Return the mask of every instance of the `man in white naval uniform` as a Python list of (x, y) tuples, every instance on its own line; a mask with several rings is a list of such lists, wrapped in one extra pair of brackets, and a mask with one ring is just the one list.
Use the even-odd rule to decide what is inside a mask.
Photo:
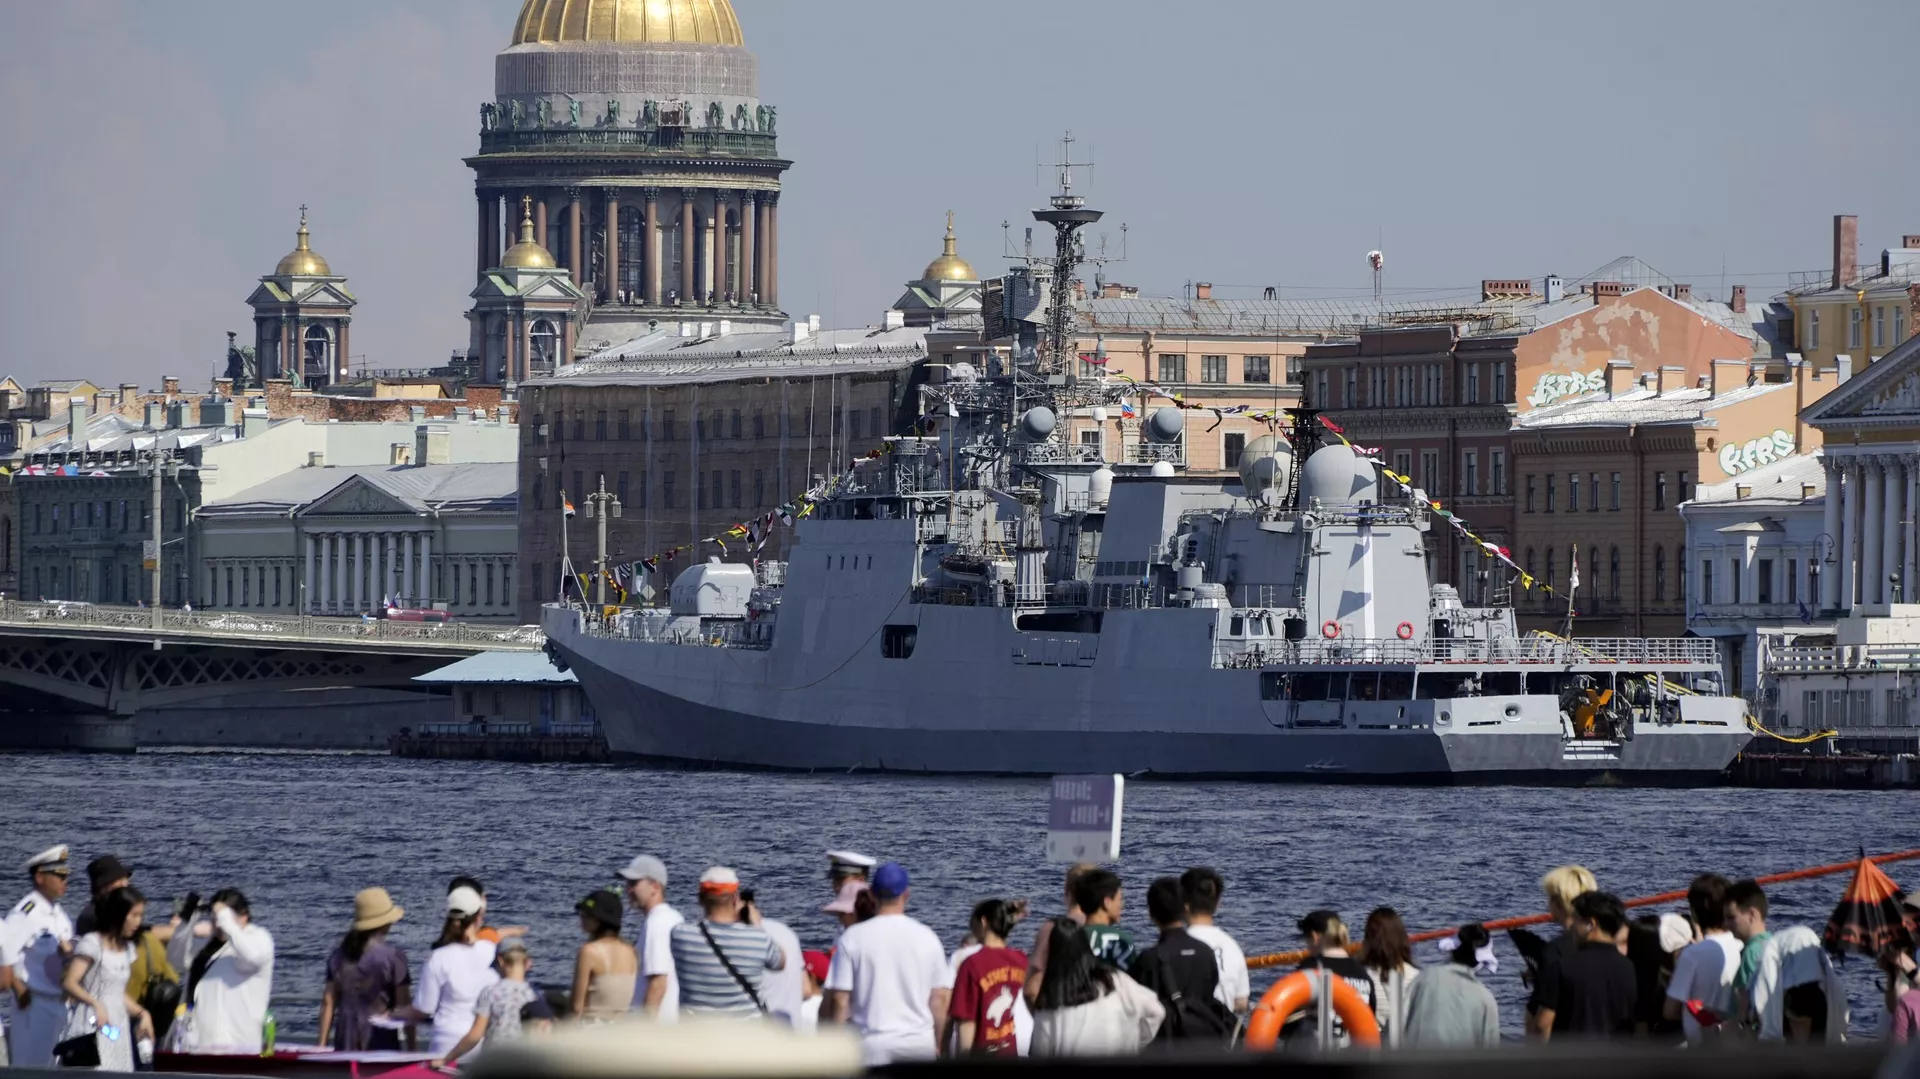
[(66, 1020), (62, 982), (65, 959), (71, 951), (73, 934), (72, 921), (58, 903), (67, 889), (68, 847), (60, 844), (29, 859), (26, 867), (34, 887), (10, 912), (0, 930), (0, 963), (11, 968), (16, 1001), (11, 1040), (11, 1065), (18, 1067), (48, 1068)]

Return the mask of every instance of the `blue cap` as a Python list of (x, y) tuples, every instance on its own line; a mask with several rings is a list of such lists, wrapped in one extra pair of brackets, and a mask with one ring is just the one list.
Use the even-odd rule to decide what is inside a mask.
[(906, 893), (910, 883), (908, 872), (905, 867), (896, 862), (887, 862), (880, 865), (874, 872), (871, 883), (871, 889), (876, 898), (896, 898)]

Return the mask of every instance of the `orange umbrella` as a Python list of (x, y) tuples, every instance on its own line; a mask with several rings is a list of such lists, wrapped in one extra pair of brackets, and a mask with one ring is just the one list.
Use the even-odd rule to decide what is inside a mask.
[(1857, 865), (1855, 873), (1826, 927), (1822, 940), (1827, 949), (1837, 954), (1851, 951), (1875, 957), (1888, 945), (1910, 946), (1920, 934), (1920, 920), (1913, 909), (1904, 905), (1904, 893), (1888, 876), (1863, 854)]

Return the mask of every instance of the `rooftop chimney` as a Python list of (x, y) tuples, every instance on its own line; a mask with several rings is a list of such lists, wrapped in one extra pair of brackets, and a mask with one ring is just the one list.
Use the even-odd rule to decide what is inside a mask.
[(1603, 374), (1605, 390), (1609, 399), (1613, 398), (1617, 392), (1622, 392), (1624, 388), (1620, 384), (1620, 379), (1625, 378), (1630, 386), (1633, 375), (1632, 365), (1629, 361), (1615, 360), (1607, 363)]
[(795, 321), (792, 326), (790, 343), (797, 346), (808, 339), (810, 332), (808, 323), (804, 321)]
[(176, 376), (163, 376), (162, 392), (169, 402), (180, 393), (180, 379)]
[(118, 407), (122, 409), (130, 409), (135, 405), (139, 388), (137, 383), (123, 383), (119, 385)]
[(807, 321), (809, 330), (812, 333), (817, 334), (820, 329), (821, 321), (819, 313), (809, 314)]
[(1591, 286), (1591, 293), (1596, 304), (1602, 303), (1607, 299), (1618, 297), (1629, 291), (1629, 287), (1621, 282), (1594, 282)]
[(233, 378), (221, 376), (213, 380), (213, 395), (223, 399), (227, 399), (233, 397), (234, 383)]
[(159, 401), (150, 401), (145, 405), (144, 423), (145, 427), (152, 430), (159, 430), (164, 428), (166, 424), (165, 415), (165, 406)]
[(1732, 311), (1737, 314), (1745, 314), (1747, 310), (1746, 287), (1742, 285), (1734, 285), (1732, 289), (1729, 304)]
[(1194, 286), (1194, 295), (1196, 300), (1207, 300), (1211, 298), (1211, 290), (1212, 286), (1211, 282), (1196, 282)]
[(884, 311), (882, 329), (889, 331), (901, 329), (905, 326), (905, 312), (894, 307)]
[(1543, 281), (1544, 300), (1549, 303), (1557, 302), (1564, 298), (1565, 288), (1563, 279), (1557, 274), (1548, 274)]
[(1481, 287), (1482, 303), (1498, 299), (1523, 299), (1533, 296), (1532, 280), (1528, 279), (1483, 279)]
[(1857, 279), (1857, 215), (1835, 215), (1833, 234), (1833, 287), (1839, 288), (1853, 285)]
[(1803, 483), (1801, 486), (1801, 496), (1803, 500), (1813, 498), (1815, 491), (1815, 484)]
[(1674, 299), (1685, 302), (1690, 301), (1691, 295), (1691, 285), (1684, 283), (1676, 283), (1673, 287), (1672, 295)]
[(69, 438), (72, 450), (84, 449), (89, 425), (90, 405), (82, 398), (72, 398), (69, 402)]
[(1920, 249), (1920, 235), (1907, 234), (1902, 236), (1902, 248), (1911, 250), (1914, 249)]
[(406, 443), (391, 443), (390, 448), (390, 465), (403, 466), (411, 463), (411, 453), (412, 447)]
[(265, 433), (269, 428), (271, 421), (268, 411), (263, 407), (248, 407), (242, 411), (241, 433), (243, 438), (253, 438)]
[(1661, 365), (1656, 372), (1656, 396), (1664, 394), (1671, 377), (1671, 382), (1677, 389), (1684, 385), (1685, 368), (1677, 365)]
[(423, 424), (416, 429), (415, 464), (427, 465), (452, 463), (450, 431), (447, 426), (440, 424)]
[(322, 451), (310, 451), (308, 455), (308, 467), (317, 468), (325, 467), (326, 461), (325, 453)]
[(1852, 373), (1853, 363), (1851, 357), (1845, 354), (1839, 354), (1835, 356), (1836, 372), (1836, 384), (1843, 384), (1849, 380)]

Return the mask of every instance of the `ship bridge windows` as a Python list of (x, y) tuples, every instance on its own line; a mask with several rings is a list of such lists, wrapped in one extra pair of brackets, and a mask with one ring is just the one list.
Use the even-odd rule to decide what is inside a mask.
[(1287, 699), (1297, 701), (1344, 701), (1347, 685), (1347, 674), (1313, 671), (1307, 671), (1294, 674), (1287, 688)]
[(1471, 685), (1477, 685), (1477, 676), (1470, 673), (1440, 672), (1421, 672), (1417, 678), (1417, 699), (1447, 699), (1478, 694), (1469, 690)]
[(1277, 634), (1272, 633), (1268, 615), (1262, 614), (1244, 615), (1236, 614), (1230, 619), (1229, 637), (1264, 637)]
[(1521, 695), (1522, 677), (1520, 672), (1514, 671), (1485, 672), (1481, 677), (1486, 695), (1493, 696), (1512, 696)]
[(1016, 629), (1025, 632), (1046, 632), (1097, 633), (1101, 632), (1103, 612), (1099, 611), (1046, 611), (1019, 615), (1016, 620)]
[(1384, 701), (1389, 700), (1402, 701), (1412, 699), (1415, 680), (1414, 671), (1382, 671), (1380, 675), (1379, 699)]

